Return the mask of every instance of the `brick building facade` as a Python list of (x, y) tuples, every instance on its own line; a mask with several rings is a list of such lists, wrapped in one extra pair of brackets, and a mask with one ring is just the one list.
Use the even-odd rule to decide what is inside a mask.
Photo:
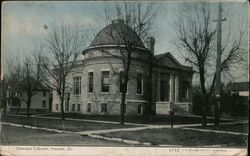
[[(133, 59), (131, 63), (130, 72), (130, 78), (127, 89), (125, 113), (128, 115), (142, 114), (145, 106), (148, 102), (149, 94), (152, 94), (151, 110), (157, 114), (168, 114), (170, 109), (170, 103), (174, 104), (174, 110), (188, 112), (191, 110), (191, 98), (192, 68), (180, 64), (169, 52), (158, 55), (154, 55), (154, 38), (150, 37), (146, 43), (146, 48), (139, 36), (127, 25), (120, 19), (112, 21), (111, 24), (102, 29), (91, 43), (83, 52), (84, 59), (78, 62), (78, 64), (68, 76), (67, 81), (68, 86), (66, 90), (65, 105), (65, 112), (76, 112), (90, 114), (120, 114), (121, 90), (121, 86), (120, 84), (122, 71), (124, 70), (121, 60), (113, 56), (120, 55), (122, 51), (126, 52), (126, 46), (120, 32), (127, 34), (126, 41), (128, 41), (135, 44), (132, 55)], [(60, 112), (60, 101), (55, 91), (53, 93), (52, 112)], [(151, 85), (151, 90), (149, 93), (148, 86)], [(150, 80), (149, 76), (150, 71), (152, 75)]]

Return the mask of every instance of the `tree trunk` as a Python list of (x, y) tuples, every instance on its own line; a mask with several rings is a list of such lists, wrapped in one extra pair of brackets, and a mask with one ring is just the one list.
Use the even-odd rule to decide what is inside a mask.
[(61, 97), (61, 119), (64, 120), (65, 120), (64, 107), (64, 100), (65, 86), (65, 78), (62, 83), (63, 83), (62, 86), (63, 84), (62, 89), (62, 93), (60, 99)]
[(204, 69), (204, 65), (203, 64), (200, 70), (200, 83), (202, 91), (203, 100), (202, 115), (202, 126), (207, 126), (207, 114), (209, 102), (209, 97), (208, 97), (205, 85)]
[(27, 117), (31, 116), (30, 115), (30, 108), (31, 102), (31, 98), (32, 97), (28, 96), (27, 103)]
[(19, 103), (17, 110), (16, 109), (16, 113), (17, 115), (20, 109), (20, 105)]
[(124, 112), (125, 108), (124, 110), (125, 106), (125, 103), (127, 90), (128, 78), (128, 69), (126, 69), (123, 76), (124, 82), (123, 84), (122, 82), (122, 95), (121, 99), (120, 112), (120, 124), (123, 125), (124, 125), (124, 116), (125, 110)]
[(124, 125), (124, 109), (126, 96), (126, 92), (124, 90), (126, 89), (123, 89), (122, 94), (121, 100), (120, 111), (120, 124), (123, 125)]
[(21, 104), (21, 100), (19, 100), (18, 105), (16, 112), (17, 115), (20, 109)]
[(204, 99), (203, 101), (202, 114), (202, 126), (205, 126), (203, 127), (207, 126), (207, 119), (208, 105), (208, 99)]
[(220, 97), (216, 97), (215, 111), (214, 121), (214, 125), (217, 126), (219, 126), (220, 120), (219, 116), (220, 116), (219, 108), (220, 102)]
[(65, 120), (64, 110), (63, 105), (64, 107), (63, 102), (64, 104), (64, 98), (62, 96), (61, 101), (61, 119), (64, 120)]

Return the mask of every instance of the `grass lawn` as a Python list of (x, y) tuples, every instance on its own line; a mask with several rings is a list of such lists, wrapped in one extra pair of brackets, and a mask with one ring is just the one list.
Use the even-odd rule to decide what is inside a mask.
[(213, 126), (215, 125), (204, 127), (200, 126), (196, 126), (192, 128), (207, 129), (217, 130), (226, 131), (237, 132), (244, 133), (248, 133), (248, 124), (246, 123), (242, 124), (233, 124), (223, 125), (219, 125), (219, 127)]
[(121, 138), (135, 140), (139, 141), (150, 142), (155, 145), (161, 144), (172, 145), (192, 146), (194, 147), (214, 145), (221, 145), (227, 147), (246, 147), (247, 145), (246, 141), (248, 136), (238, 135), (220, 134), (212, 132), (202, 132), (190, 130), (186, 130), (178, 128), (164, 128), (162, 129), (150, 129), (133, 132), (115, 132), (103, 134), (101, 135), (105, 136)]
[(12, 145), (19, 146), (17, 145), (28, 146), (52, 146), (50, 145), (59, 146), (66, 146), (64, 145), (71, 146), (79, 146), (77, 145), (92, 146), (129, 146), (127, 145), (119, 142), (109, 141), (99, 139), (95, 139), (87, 136), (82, 136), (73, 134), (59, 133), (51, 132), (43, 130), (37, 130), (26, 128), (11, 126), (7, 125), (3, 125), (1, 126), (1, 130), (0, 141), (1, 145)]
[[(139, 116), (125, 116), (125, 122), (138, 123), (147, 124), (151, 124), (166, 125), (170, 124), (170, 117), (169, 115), (165, 115), (145, 116), (137, 115)], [(120, 120), (120, 116), (118, 115), (92, 115), (76, 113), (65, 113), (66, 118), (71, 118), (88, 119), (95, 120), (114, 121), (119, 122)], [(182, 116), (177, 116), (177, 114), (174, 118), (174, 124), (184, 124), (201, 123), (202, 118), (200, 117)], [(59, 113), (51, 113), (53, 114), (44, 115), (46, 116), (61, 117), (61, 114)], [(213, 119), (208, 119), (207, 118), (208, 122), (213, 122)], [(221, 120), (224, 122), (228, 122), (228, 120)]]
[(106, 129), (123, 128), (134, 127), (136, 126), (127, 125), (111, 124), (97, 123), (81, 121), (74, 121), (55, 119), (48, 119), (31, 117), (27, 118), (28, 117), (18, 116), (2, 116), (2, 119), (0, 119), (4, 122), (7, 122), (21, 124), (35, 126), (40, 127), (44, 127), (49, 128), (62, 130), (69, 131), (76, 131), (95, 130)]

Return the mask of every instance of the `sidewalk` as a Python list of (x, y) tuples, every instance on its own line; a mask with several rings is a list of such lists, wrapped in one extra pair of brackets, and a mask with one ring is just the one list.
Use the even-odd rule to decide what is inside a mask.
[[(171, 126), (169, 125), (159, 125), (145, 124), (133, 123), (125, 122), (124, 124), (128, 125), (141, 126), (143, 126), (142, 127), (126, 128), (118, 129), (116, 130), (127, 131), (128, 129), (132, 129), (129, 131), (133, 131), (134, 128), (136, 130), (138, 128), (138, 129), (143, 128), (145, 129), (150, 128), (170, 128)], [(93, 122), (97, 123), (114, 124), (120, 124), (119, 122), (111, 121), (94, 120), (88, 119), (80, 119), (70, 118), (66, 118), (66, 120), (73, 121), (78, 121)], [(197, 123), (199, 124), (179, 124), (173, 125), (174, 128), (181, 128), (188, 127), (201, 126), (201, 124)], [(220, 123), (220, 125), (226, 125), (241, 124), (248, 123), (248, 121), (236, 121), (232, 122)], [(50, 117), (37, 115), (33, 115), (32, 117), (39, 118), (50, 119), (54, 119), (61, 120), (61, 118), (57, 117)], [(25, 115), (7, 114), (10, 116), (25, 116)], [(96, 132), (99, 133), (99, 131), (100, 131), (100, 134), (103, 131), (107, 131), (107, 129), (104, 130), (97, 130)], [(111, 133), (117, 129), (109, 129)], [(214, 124), (213, 123), (209, 123), (206, 125), (210, 126)], [(82, 131), (87, 133), (89, 131)], [(211, 131), (217, 131), (215, 130), (208, 130)], [(198, 128), (192, 128), (195, 129), (200, 129)], [(91, 132), (90, 130), (89, 132)]]
[[(111, 121), (96, 120), (86, 119), (82, 119), (68, 118), (64, 118), (67, 120), (74, 121), (78, 121), (93, 122), (99, 123), (114, 124), (120, 124), (119, 122)], [(37, 115), (31, 115), (30, 117), (40, 118), (55, 119), (61, 120), (61, 118), (59, 117), (52, 117)], [(136, 126), (150, 126), (150, 124), (145, 124), (133, 123), (125, 122), (124, 124)], [(27, 116), (25, 115), (9, 114), (8, 114), (6, 115), (11, 116)]]

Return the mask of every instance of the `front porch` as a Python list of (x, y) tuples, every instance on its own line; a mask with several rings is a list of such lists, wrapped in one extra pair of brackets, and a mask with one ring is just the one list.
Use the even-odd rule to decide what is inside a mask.
[[(165, 73), (161, 71), (158, 71), (158, 74), (156, 80), (155, 78), (156, 90), (157, 92), (155, 101), (156, 107), (156, 114), (167, 115), (168, 115), (170, 110), (172, 110), (176, 113), (190, 113), (192, 112), (191, 91), (191, 80), (187, 78), (179, 73)], [(174, 104), (171, 107), (170, 103)]]

